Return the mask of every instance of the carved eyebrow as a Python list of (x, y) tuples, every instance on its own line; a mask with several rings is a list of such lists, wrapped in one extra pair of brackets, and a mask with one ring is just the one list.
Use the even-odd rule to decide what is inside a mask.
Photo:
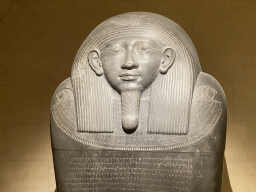
[(150, 48), (152, 50), (156, 51), (161, 52), (161, 50), (153, 47), (149, 45), (142, 44), (140, 45), (135, 49), (137, 50), (142, 47)]
[(116, 49), (116, 50), (119, 49), (121, 53), (121, 49), (123, 51), (125, 50), (121, 47), (123, 46), (117, 45), (112, 45), (114, 46), (109, 46), (108, 48), (103, 51), (102, 50), (102, 54), (110, 53), (112, 49), (113, 50)]
[(159, 46), (155, 43), (154, 42), (153, 46), (151, 42), (147, 42), (142, 41), (138, 42), (138, 44), (136, 50), (140, 48), (141, 47), (146, 46), (144, 47), (148, 47), (154, 51), (161, 52), (161, 48), (159, 48)]
[[(129, 41), (125, 40), (121, 40), (117, 42), (108, 42), (103, 46), (102, 51), (103, 49), (102, 54), (105, 54), (109, 52), (113, 49), (120, 48), (118, 47), (123, 48), (121, 47), (126, 48), (129, 46)], [(147, 46), (151, 48), (151, 49), (155, 51), (160, 52), (162, 51), (161, 47), (157, 42), (153, 41), (138, 40), (134, 42), (132, 46), (136, 46), (137, 48), (141, 46)]]
[(105, 49), (103, 50), (108, 49), (112, 47), (113, 47), (114, 43), (110, 42), (106, 42), (108, 43), (104, 43), (102, 47), (102, 49)]
[(151, 41), (139, 40), (134, 43), (136, 44), (151, 44), (149, 45), (157, 46), (157, 43), (153, 41)]

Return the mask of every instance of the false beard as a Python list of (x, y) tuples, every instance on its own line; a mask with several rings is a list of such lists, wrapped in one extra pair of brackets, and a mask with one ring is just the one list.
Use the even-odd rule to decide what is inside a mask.
[(121, 92), (121, 98), (122, 116), (122, 125), (124, 132), (130, 134), (136, 131), (137, 128), (139, 123), (139, 113), (140, 105), (141, 91), (135, 90), (128, 90), (130, 91), (125, 91)]

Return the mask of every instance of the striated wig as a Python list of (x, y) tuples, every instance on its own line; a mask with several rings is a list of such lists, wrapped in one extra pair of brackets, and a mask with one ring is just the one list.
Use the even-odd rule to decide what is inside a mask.
[(198, 75), (201, 71), (201, 68), (196, 50), (191, 40), (184, 30), (178, 24), (167, 18), (153, 13), (137, 12), (135, 13), (127, 13), (115, 16), (105, 21), (94, 29), (81, 46), (75, 58), (72, 69), (71, 78), (74, 96), (77, 121), (77, 128), (79, 132), (115, 132), (115, 115), (114, 98), (115, 91), (108, 83), (104, 75), (98, 77), (91, 68), (88, 61), (88, 53), (95, 49), (102, 51), (101, 48), (105, 43), (114, 39), (129, 36), (135, 36), (152, 37), (157, 41), (165, 48), (170, 48), (175, 51), (176, 57), (173, 64), (166, 74), (159, 74), (156, 79), (148, 89), (150, 97), (149, 101), (147, 129), (147, 133), (178, 134), (188, 134), (189, 121), (193, 91)]

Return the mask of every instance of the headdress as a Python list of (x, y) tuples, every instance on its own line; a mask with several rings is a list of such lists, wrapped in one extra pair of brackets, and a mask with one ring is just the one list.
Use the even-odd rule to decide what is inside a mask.
[(128, 36), (149, 36), (154, 38), (158, 41), (165, 47), (169, 47), (175, 51), (176, 55), (175, 61), (166, 74), (159, 74), (149, 89), (150, 89), (150, 96), (148, 116), (147, 133), (154, 133), (181, 134), (186, 134), (188, 130), (191, 104), (194, 86), (201, 69), (197, 53), (193, 44), (190, 38), (180, 26), (168, 18), (152, 13), (136, 12), (138, 13), (127, 13), (113, 17), (105, 21), (95, 28), (80, 47), (73, 64), (71, 77), (74, 93), (75, 103), (77, 118), (77, 125), (78, 131), (85, 132), (114, 132), (115, 123), (114, 116), (115, 110), (114, 103), (113, 90), (107, 82), (104, 76), (97, 76), (90, 67), (88, 61), (88, 53), (95, 48), (100, 48), (104, 43), (116, 38)]

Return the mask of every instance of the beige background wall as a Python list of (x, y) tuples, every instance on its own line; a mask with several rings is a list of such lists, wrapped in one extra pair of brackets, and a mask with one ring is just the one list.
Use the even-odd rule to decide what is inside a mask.
[(256, 1), (252, 0), (124, 0), (22, 0), (0, 0), (0, 7), (0, 142), (0, 192), (54, 192), (55, 184), (50, 143), (49, 123), (49, 113), (51, 97), (59, 84), (70, 75), (71, 68), (74, 57), (80, 46), (90, 32), (101, 22), (110, 17), (121, 13), (133, 11), (146, 11), (161, 14), (177, 22), (189, 35), (195, 44), (200, 58), (203, 71), (213, 75), (222, 85), (226, 93), (228, 105), (228, 130), (227, 134), (226, 159), (232, 187), (234, 192), (256, 192), (256, 101)]

